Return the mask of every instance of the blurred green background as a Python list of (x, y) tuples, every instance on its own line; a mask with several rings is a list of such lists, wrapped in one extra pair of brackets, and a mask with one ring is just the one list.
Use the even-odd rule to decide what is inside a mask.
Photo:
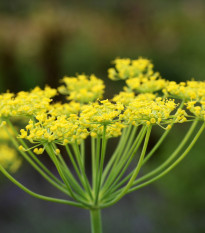
[[(155, 69), (159, 71), (163, 77), (170, 80), (181, 81), (193, 78), (197, 80), (204, 80), (205, 74), (205, 2), (201, 0), (158, 0), (130, 1), (114, 0), (66, 1), (14, 0), (10, 1), (0, 0), (0, 92), (8, 90), (15, 92), (22, 90), (28, 90), (37, 85), (43, 88), (47, 83), (52, 87), (57, 87), (61, 78), (65, 75), (74, 75), (78, 73), (95, 74), (106, 82), (107, 87), (105, 96), (109, 98), (121, 88), (123, 84), (112, 82), (107, 79), (107, 70), (110, 66), (113, 59), (117, 57), (124, 57), (137, 58), (141, 56), (151, 59), (155, 65)], [(205, 178), (204, 136), (203, 134), (196, 146), (184, 161), (168, 175), (151, 185), (127, 196), (116, 205), (107, 209), (103, 210), (103, 220), (104, 232), (133, 233), (137, 232), (146, 233), (196, 233), (205, 233)], [(33, 198), (24, 193), (0, 175), (0, 224), (2, 233), (65, 233), (86, 233), (90, 232), (89, 215), (86, 211), (71, 207), (41, 201)], [(26, 185), (34, 190), (43, 194), (59, 194), (43, 181), (39, 175), (26, 163), (15, 176)], [(176, 128), (167, 141), (152, 160), (146, 169), (150, 169), (160, 162), (179, 141), (187, 127), (180, 126)], [(160, 132), (157, 131), (151, 138), (151, 146), (155, 143)]]

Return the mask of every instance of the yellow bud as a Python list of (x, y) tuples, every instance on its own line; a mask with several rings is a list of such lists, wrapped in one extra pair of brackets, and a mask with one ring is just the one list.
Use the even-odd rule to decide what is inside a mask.
[(60, 154), (60, 150), (58, 149), (56, 149), (55, 152), (58, 156)]
[(168, 126), (164, 129), (168, 130), (171, 129), (172, 126), (171, 125), (166, 125)]
[(156, 120), (153, 118), (151, 118), (150, 121), (152, 124), (156, 123)]
[(36, 154), (38, 154), (38, 148), (36, 148), (32, 151)]
[(25, 148), (21, 145), (17, 148), (21, 151), (25, 151)]
[(44, 150), (44, 148), (40, 148), (39, 147), (38, 154), (43, 154)]

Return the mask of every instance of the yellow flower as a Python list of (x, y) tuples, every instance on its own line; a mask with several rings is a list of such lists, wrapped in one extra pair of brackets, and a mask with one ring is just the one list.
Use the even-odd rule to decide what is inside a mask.
[(195, 100), (199, 101), (204, 99), (205, 97), (205, 82), (199, 81), (190, 81), (177, 83), (173, 81), (170, 81), (163, 90), (166, 96), (172, 96), (172, 97), (181, 99), (186, 100), (190, 100), (194, 101)]
[(104, 91), (105, 85), (104, 87), (103, 81), (99, 79), (94, 75), (92, 75), (89, 77), (85, 75), (79, 75), (76, 77), (65, 77), (61, 80), (65, 85), (66, 86), (61, 86), (57, 89), (61, 94), (68, 95), (67, 99), (70, 100), (76, 101), (82, 103), (88, 103), (102, 98)]
[(0, 145), (0, 163), (4, 168), (9, 170), (9, 171), (13, 173), (17, 171), (19, 168), (22, 162), (20, 158), (19, 158), (15, 149), (8, 147), (10, 146), (4, 145)]

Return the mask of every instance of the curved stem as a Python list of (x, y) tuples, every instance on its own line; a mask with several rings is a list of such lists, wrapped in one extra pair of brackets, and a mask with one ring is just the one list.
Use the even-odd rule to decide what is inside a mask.
[(40, 167), (36, 165), (34, 161), (24, 152), (23, 151), (19, 151), (18, 146), (19, 148), (19, 145), (17, 141), (13, 136), (14, 135), (11, 135), (7, 128), (6, 126), (5, 129), (10, 137), (11, 140), (16, 149), (17, 149), (28, 163), (30, 163), (31, 166), (37, 171), (52, 185), (64, 193), (70, 196), (70, 194), (63, 186), (61, 182), (61, 185), (60, 185), (50, 178)]
[[(186, 134), (184, 138), (181, 143), (180, 143), (176, 149), (171, 155), (163, 164), (147, 174), (134, 181), (133, 185), (135, 185), (153, 176), (161, 171), (177, 156), (181, 149), (182, 149), (189, 139), (197, 125), (198, 121), (194, 121), (196, 122), (193, 122), (190, 128)], [(112, 192), (114, 196), (118, 193), (120, 193), (120, 192), (123, 188), (120, 189), (114, 193), (115, 189), (116, 190), (126, 182), (132, 175), (134, 171), (133, 169), (133, 171), (117, 184), (112, 190)], [(143, 163), (142, 164), (143, 166)]]
[(72, 189), (70, 184), (66, 178), (64, 173), (61, 168), (57, 158), (56, 157), (56, 156), (53, 151), (53, 149), (51, 145), (52, 144), (47, 144), (46, 146), (46, 150), (49, 155), (51, 159), (55, 165), (59, 173), (59, 174), (61, 177), (67, 188), (70, 193), (71, 197), (78, 202), (79, 202), (86, 206), (90, 206), (90, 204), (81, 199), (82, 198), (75, 194)]
[(0, 166), (0, 170), (10, 181), (16, 185), (21, 189), (32, 196), (39, 199), (47, 201), (70, 205), (87, 209), (88, 208), (79, 203), (71, 201), (55, 198), (50, 197), (38, 194), (34, 192), (27, 188), (11, 176), (2, 166), (1, 164)]
[[(148, 161), (159, 147), (166, 137), (172, 128), (173, 125), (176, 118), (176, 116), (174, 116), (174, 117), (170, 125), (171, 125), (171, 129), (166, 130), (160, 138), (156, 144), (149, 153), (148, 153), (143, 162), (143, 165)], [(183, 108), (184, 104), (185, 101), (183, 99), (182, 101), (178, 109), (178, 110)]]
[[(25, 149), (28, 149), (28, 153), (32, 158), (45, 172), (46, 173), (57, 183), (60, 185), (62, 185), (62, 183), (53, 173), (49, 171), (45, 165), (41, 162), (40, 161), (33, 152), (32, 152), (24, 141), (23, 139), (19, 138), (18, 139)], [(17, 131), (10, 120), (8, 118), (6, 121), (7, 123), (11, 128), (14, 133), (15, 133), (16, 137), (18, 136), (18, 132)], [(10, 136), (11, 138), (11, 135)]]
[(159, 179), (165, 175), (175, 167), (188, 153), (195, 144), (197, 140), (203, 131), (205, 127), (205, 123), (203, 123), (203, 124), (194, 138), (182, 155), (171, 165), (165, 170), (161, 173), (155, 177), (146, 182), (143, 183), (135, 187), (131, 188), (128, 192), (129, 193), (133, 191), (137, 190)]
[(185, 145), (191, 136), (198, 123), (197, 119), (196, 121), (193, 122), (190, 128), (186, 134), (182, 141), (178, 146), (176, 149), (166, 161), (161, 165), (157, 168), (150, 172), (146, 175), (140, 178), (134, 182), (134, 186), (135, 185), (140, 182), (154, 175), (162, 170), (175, 158)]

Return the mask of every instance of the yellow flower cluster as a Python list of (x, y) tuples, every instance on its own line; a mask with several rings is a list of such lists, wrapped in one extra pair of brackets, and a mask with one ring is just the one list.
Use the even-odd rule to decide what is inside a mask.
[[(32, 143), (45, 144), (48, 142), (54, 142), (62, 144), (73, 143), (76, 141), (81, 143), (81, 140), (86, 138), (88, 135), (87, 129), (83, 128), (80, 124), (80, 122), (77, 115), (73, 114), (71, 114), (68, 118), (64, 115), (56, 117), (54, 116), (48, 116), (48, 115), (44, 113), (36, 116), (37, 122), (35, 123), (34, 121), (30, 120), (28, 126), (27, 124), (26, 129), (21, 129), (20, 132), (19, 138), (24, 138), (28, 140)], [(36, 150), (34, 152), (40, 153), (44, 151), (42, 150), (38, 151)]]
[(188, 110), (192, 113), (200, 120), (205, 120), (205, 101), (199, 101), (201, 102), (194, 101), (190, 101), (186, 103), (186, 106)]
[[(98, 100), (103, 97), (104, 87), (103, 81), (97, 78), (93, 74), (89, 77), (85, 75), (79, 75), (76, 77), (64, 77), (62, 81), (64, 85), (58, 88), (60, 93), (67, 95), (68, 103), (52, 103), (51, 97), (57, 94), (57, 90), (47, 87), (43, 90), (37, 87), (29, 92), (20, 92), (17, 94), (7, 93), (0, 95), (0, 116), (3, 123), (4, 117), (15, 116), (30, 116), (31, 118), (25, 129), (21, 129), (18, 137), (29, 140), (31, 143), (35, 143), (34, 150), (35, 154), (43, 154), (46, 143), (53, 142), (63, 145), (70, 143), (80, 143), (89, 136), (94, 137), (101, 137), (105, 131), (107, 138), (120, 136), (123, 128), (127, 127), (129, 124), (138, 125), (158, 125), (165, 129), (169, 129), (173, 123), (181, 123), (197, 118), (201, 120), (205, 120), (205, 82), (190, 81), (178, 83), (172, 82), (162, 79), (158, 73), (153, 71), (153, 64), (147, 59), (140, 58), (136, 60), (124, 59), (118, 59), (114, 60), (115, 68), (108, 69), (109, 77), (114, 80), (125, 80), (127, 85), (122, 92), (114, 96), (112, 100)], [(175, 102), (174, 98), (178, 98), (182, 99), (180, 107)], [(189, 114), (183, 109), (184, 101)], [(55, 151), (56, 155), (61, 152)], [(21, 145), (19, 149), (24, 150)]]
[(166, 85), (167, 81), (156, 76), (152, 76), (150, 77), (145, 77), (139, 78), (141, 77), (127, 79), (126, 82), (128, 88), (134, 91), (136, 91), (140, 93), (145, 93), (149, 92), (151, 93), (156, 92), (163, 89)]
[(172, 81), (170, 82), (169, 82), (163, 90), (164, 94), (167, 96), (172, 96), (172, 97), (181, 99), (186, 100), (194, 100), (198, 101), (205, 98), (205, 82), (195, 81), (180, 82), (179, 84), (173, 81)]
[(68, 103), (57, 103), (51, 104), (48, 110), (49, 114), (51, 114), (53, 116), (59, 116), (63, 115), (70, 116), (72, 114), (78, 114), (80, 112), (81, 108), (81, 104), (74, 101), (72, 101)]
[(47, 87), (43, 90), (41, 90), (38, 86), (31, 91), (29, 92), (20, 91), (15, 97), (15, 95), (11, 93), (7, 93), (0, 95), (0, 117), (19, 116), (30, 116), (35, 115), (42, 111), (46, 111), (49, 107), (50, 102), (52, 101), (51, 97), (55, 96), (57, 92), (56, 89), (53, 89), (49, 87)]
[(115, 95), (113, 99), (111, 99), (115, 102), (117, 102), (121, 103), (126, 106), (127, 105), (134, 100), (135, 96), (134, 92), (120, 92), (119, 94)]
[(57, 89), (61, 94), (68, 95), (67, 99), (69, 100), (73, 100), (82, 103), (87, 103), (92, 102), (98, 99), (101, 99), (103, 95), (105, 86), (104, 85), (102, 80), (97, 78), (94, 74), (89, 77), (85, 75), (79, 75), (76, 77), (63, 77), (62, 81), (65, 85), (66, 86), (61, 86)]
[(112, 68), (108, 69), (108, 77), (113, 80), (125, 80), (129, 78), (135, 78), (141, 76), (150, 76), (154, 75), (153, 68), (153, 64), (147, 59), (141, 58), (134, 60), (132, 60), (127, 58), (125, 59), (115, 59), (113, 63), (115, 64), (115, 68)]
[(123, 120), (127, 121), (128, 124), (132, 124), (136, 125), (145, 124), (149, 125), (152, 124), (157, 124), (161, 126), (161, 125), (166, 124), (171, 124), (174, 118), (175, 123), (176, 122), (182, 122), (186, 121), (185, 115), (180, 111), (179, 111), (174, 115), (171, 113), (176, 109), (177, 105), (172, 99), (167, 100), (160, 97), (159, 97), (154, 100), (142, 100), (136, 99), (131, 102), (127, 107), (123, 114), (121, 114), (120, 119)]
[(9, 170), (9, 171), (13, 173), (17, 171), (19, 168), (22, 162), (22, 161), (18, 156), (16, 150), (10, 147), (5, 144), (4, 145), (0, 145), (0, 163), (4, 168)]
[(149, 92), (152, 93), (158, 91), (162, 89), (166, 86), (166, 80), (161, 78), (159, 73), (153, 71), (153, 65), (149, 60), (141, 58), (140, 58), (136, 60), (124, 59), (117, 59), (114, 61), (115, 65), (115, 68), (110, 68), (108, 71), (108, 77), (113, 80), (121, 80), (119, 79), (126, 80), (127, 87), (125, 87), (125, 90), (130, 90), (135, 91), (141, 93), (145, 93)]
[(134, 92), (120, 92), (117, 96), (116, 94), (112, 100), (115, 102), (118, 102), (124, 105), (125, 106), (129, 105), (131, 102), (135, 100), (144, 101), (154, 100), (156, 97), (156, 95), (152, 93), (146, 93), (138, 94), (136, 97)]
[(121, 129), (125, 127), (124, 124), (119, 121), (119, 116), (124, 109), (124, 106), (120, 103), (118, 103), (114, 104), (107, 100), (103, 100), (89, 105), (85, 105), (82, 109), (82, 111), (80, 115), (81, 125), (84, 125), (84, 127), (89, 128), (91, 137), (95, 137), (98, 135), (102, 135), (103, 133), (104, 126), (106, 126), (106, 137), (116, 137), (120, 135), (121, 135)]

